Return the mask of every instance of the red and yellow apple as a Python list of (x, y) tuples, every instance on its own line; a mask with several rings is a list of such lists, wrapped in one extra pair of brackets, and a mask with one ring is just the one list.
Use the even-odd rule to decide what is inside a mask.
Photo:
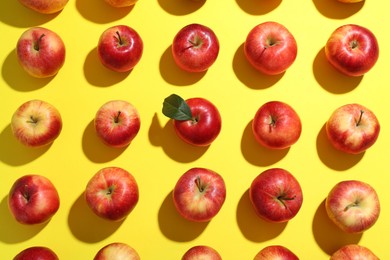
[(254, 258), (254, 260), (299, 260), (299, 259), (292, 251), (285, 247), (280, 245), (271, 245), (265, 247), (258, 252), (258, 253)]
[(343, 231), (349, 233), (361, 233), (372, 227), (378, 219), (380, 214), (380, 204), (378, 196), (374, 188), (367, 183), (356, 180), (348, 180), (346, 181), (341, 181), (334, 186), (329, 193), (326, 199), (325, 205), (327, 214), (332, 221)]
[(128, 146), (131, 142), (137, 135), (140, 129), (141, 122), (140, 120), (140, 116), (137, 110), (133, 105), (126, 101), (122, 100), (111, 100), (102, 105), (98, 110), (95, 116), (94, 123), (95, 129), (98, 136), (106, 145), (119, 148), (123, 147)]
[(129, 7), (134, 5), (139, 1), (137, 0), (103, 0), (111, 6), (116, 8)]
[(51, 77), (57, 74), (58, 72), (63, 66), (65, 62), (66, 50), (64, 43), (58, 34), (51, 30), (41, 27), (32, 27), (23, 32), (17, 42), (16, 48), (17, 58), (22, 68), (30, 75), (37, 78), (44, 78)]
[(101, 248), (97, 253), (94, 258), (94, 260), (121, 260), (119, 259), (126, 260), (140, 260), (140, 257), (137, 251), (133, 248), (127, 244), (120, 242), (114, 242), (109, 244), (108, 244)]
[(64, 9), (67, 4), (69, 0), (19, 0), (20, 3), (26, 7), (37, 12), (45, 14), (51, 14), (56, 13)]
[(203, 245), (198, 245), (192, 247), (186, 251), (184, 255), (182, 256), (181, 260), (222, 260), (222, 258), (220, 254), (213, 248), (209, 246)]
[(379, 256), (378, 258), (371, 250), (366, 247), (360, 245), (354, 244), (349, 244), (342, 247), (335, 252), (331, 255), (330, 260), (345, 260), (350, 259), (355, 260), (353, 259), (370, 260), (379, 260)]
[(48, 247), (40, 246), (34, 246), (25, 249), (18, 253), (13, 259), (14, 260), (57, 260), (59, 259), (55, 252), (49, 248)]
[(31, 100), (24, 103), (20, 106), (17, 109), (14, 113), (11, 120), (11, 127), (13, 135), (24, 145), (32, 147), (38, 147), (50, 144), (60, 135), (62, 128), (62, 119), (58, 110), (52, 105), (47, 102), (40, 100)]
[(52, 218), (58, 210), (60, 205), (60, 199), (57, 190), (51, 181), (47, 178), (41, 175), (30, 174), (21, 177), (14, 182), (9, 192), (8, 201), (8, 205), (11, 213), (18, 222), (24, 224), (39, 224), (47, 222)]

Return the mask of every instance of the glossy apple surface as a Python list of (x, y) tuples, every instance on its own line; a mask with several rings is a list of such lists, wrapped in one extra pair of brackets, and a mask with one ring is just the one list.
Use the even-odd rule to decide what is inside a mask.
[(299, 260), (299, 259), (292, 251), (285, 247), (280, 245), (273, 245), (262, 248), (254, 258), (254, 260)]
[(222, 124), (222, 120), (219, 112), (216, 106), (208, 100), (204, 98), (192, 98), (185, 100), (176, 94), (172, 94), (164, 100), (162, 112), (166, 116), (173, 119), (173, 123), (176, 134), (184, 141), (192, 145), (199, 146), (208, 146), (217, 138), (221, 130)]
[(222, 207), (226, 197), (226, 187), (223, 178), (217, 173), (209, 169), (203, 168), (191, 168), (180, 177), (175, 186), (173, 192), (173, 198), (174, 204), (180, 215), (188, 220), (196, 222), (205, 222), (209, 221), (214, 217), (215, 217)]
[(303, 196), (301, 187), (298, 181), (291, 173), (284, 169), (278, 168), (272, 168), (266, 170), (261, 173), (253, 180), (249, 190), (250, 200), (257, 215), (270, 222), (286, 222), (296, 216), (302, 206), (303, 200)]
[(45, 14), (51, 14), (56, 13), (64, 9), (64, 8), (68, 2), (68, 0), (20, 0), (18, 1), (26, 7), (37, 12)]
[(354, 244), (350, 244), (342, 247), (335, 252), (334, 252), (330, 258), (330, 260), (341, 260), (352, 259), (371, 260), (379, 260), (379, 256), (378, 258), (371, 250), (366, 247), (360, 245)]
[(59, 259), (55, 252), (49, 248), (48, 247), (38, 246), (34, 246), (25, 249), (18, 253), (13, 259), (14, 260), (57, 260)]
[(138, 0), (103, 0), (107, 3), (112, 6), (116, 8), (129, 7), (135, 5)]
[(354, 24), (347, 24), (337, 28), (336, 30), (332, 32), (325, 46), (325, 54), (328, 61), (335, 69), (348, 76), (361, 76), (363, 75), (373, 68), (377, 61), (379, 56), (379, 46), (375, 35), (367, 28)]
[(380, 211), (380, 204), (378, 196), (374, 188), (367, 183), (355, 180), (348, 180), (346, 181), (341, 181), (332, 188), (327, 197), (325, 204), (327, 213), (330, 219), (342, 230), (348, 233), (361, 233), (372, 227), (376, 222), (379, 217)]
[(50, 144), (60, 135), (62, 128), (62, 119), (60, 113), (53, 105), (41, 100), (31, 100), (24, 103), (20, 106), (17, 109), (14, 113), (11, 120), (11, 129), (14, 136), (24, 145), (32, 147), (38, 147)]
[(344, 105), (336, 109), (331, 115), (326, 124), (326, 130), (327, 136), (331, 144), (337, 149), (350, 154), (358, 154), (364, 152), (376, 142), (380, 132), (380, 125), (379, 121), (373, 112), (365, 106), (354, 103)]
[(209, 246), (203, 245), (199, 245), (197, 246), (191, 247), (190, 249), (186, 251), (181, 260), (222, 260), (222, 258), (220, 254), (213, 248)]
[(106, 145), (118, 148), (128, 146), (131, 142), (137, 135), (140, 129), (141, 122), (140, 120), (140, 116), (137, 110), (133, 105), (126, 101), (120, 100), (112, 100), (102, 105), (98, 110), (95, 116), (94, 123), (95, 128), (96, 132), (99, 137)]
[(120, 221), (127, 217), (136, 205), (139, 198), (139, 192), (137, 183), (134, 177), (127, 171), (118, 167), (107, 167), (100, 170), (91, 178), (87, 184), (85, 192), (85, 198), (88, 205), (97, 216), (114, 221)]
[(217, 58), (219, 53), (219, 42), (217, 36), (211, 28), (200, 24), (189, 24), (181, 29), (174, 37), (172, 45), (172, 51), (173, 57), (177, 65), (182, 69), (189, 72), (201, 72), (206, 70), (213, 65)]
[(17, 41), (16, 50), (18, 61), (23, 69), (30, 75), (37, 78), (44, 78), (51, 77), (57, 74), (58, 72), (63, 66), (65, 62), (66, 51), (64, 43), (58, 34), (51, 30), (41, 27), (32, 27), (23, 32)]
[(259, 71), (267, 75), (275, 75), (280, 74), (287, 70), (294, 62), (296, 58), (298, 49), (296, 41), (294, 37), (286, 27), (280, 23), (269, 21), (256, 25), (248, 34), (244, 44), (244, 52), (247, 59), (251, 65)]
[(60, 200), (59, 195), (55, 187), (50, 180), (43, 176), (39, 175), (25, 175), (16, 180), (9, 191), (8, 201), (8, 205), (11, 213), (18, 222), (24, 224), (38, 224), (46, 222), (58, 211), (60, 204)]
[(277, 101), (271, 101), (262, 105), (257, 111), (252, 122), (252, 130), (256, 140), (262, 145), (271, 149), (284, 149), (289, 147), (296, 143), (300, 137), (302, 129), (302, 126), (300, 118), (296, 111), (289, 105), (283, 102)]
[(132, 28), (126, 25), (116, 25), (118, 26), (113, 26), (105, 30), (101, 35), (99, 39), (97, 49), (99, 58), (102, 64), (109, 69), (118, 72), (127, 72), (131, 70), (138, 64), (141, 59), (143, 52), (143, 42), (139, 34)]
[(140, 257), (136, 250), (130, 246), (124, 243), (119, 242), (116, 242), (108, 244), (100, 249), (97, 253), (94, 258), (94, 260), (140, 260)]

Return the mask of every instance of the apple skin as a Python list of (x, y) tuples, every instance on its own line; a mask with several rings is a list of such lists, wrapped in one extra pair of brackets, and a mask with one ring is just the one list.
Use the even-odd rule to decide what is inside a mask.
[(354, 244), (350, 244), (342, 247), (335, 252), (331, 255), (330, 260), (344, 260), (353, 259), (372, 260), (379, 260), (379, 256), (378, 258), (371, 250), (366, 247), (360, 245)]
[(100, 107), (97, 112), (95, 116), (94, 123), (95, 129), (98, 136), (105, 144), (112, 147), (121, 148), (129, 145), (131, 142), (137, 135), (140, 129), (141, 123), (140, 116), (137, 110), (133, 105), (126, 101), (120, 100), (113, 100), (107, 102)]
[(188, 250), (185, 253), (182, 257), (181, 260), (222, 260), (221, 256), (216, 250), (209, 246), (203, 245), (198, 245), (193, 247), (192, 247)]
[(219, 52), (219, 42), (217, 37), (213, 30), (205, 25), (197, 24), (189, 24), (181, 29), (174, 37), (172, 45), (172, 52), (174, 60), (179, 67), (185, 71), (190, 72), (201, 72), (205, 71), (211, 67), (217, 59)]
[(51, 30), (41, 27), (32, 27), (23, 32), (19, 38), (16, 45), (17, 60), (23, 69), (30, 75), (37, 78), (44, 78), (51, 77), (57, 74), (58, 72), (63, 66), (65, 62), (66, 50), (64, 43), (58, 34)]
[(29, 174), (21, 177), (14, 182), (9, 192), (8, 201), (8, 205), (11, 213), (18, 222), (22, 224), (28, 224), (28, 225), (45, 223), (51, 219), (59, 209), (60, 203), (59, 195), (55, 187), (50, 180), (43, 176), (39, 175)]
[(94, 258), (94, 260), (112, 260), (117, 259), (136, 260), (140, 260), (140, 257), (136, 250), (128, 245), (124, 243), (119, 242), (116, 242), (108, 244), (100, 249), (97, 253)]
[(281, 101), (271, 101), (262, 105), (257, 111), (252, 122), (252, 131), (258, 143), (270, 149), (284, 149), (289, 147), (296, 143), (300, 137), (302, 129), (302, 124), (299, 116), (291, 106)]
[(303, 198), (302, 190), (298, 181), (291, 173), (284, 169), (278, 168), (270, 168), (259, 174), (253, 181), (250, 187), (249, 192), (250, 200), (255, 211), (258, 216), (270, 222), (279, 223), (286, 222), (296, 216), (302, 206)]
[(352, 3), (357, 3), (365, 1), (363, 0), (337, 0), (340, 2), (345, 3), (349, 3), (347, 4)]
[(333, 187), (327, 196), (325, 204), (327, 214), (332, 221), (343, 231), (349, 233), (361, 233), (372, 227), (376, 222), (380, 214), (380, 204), (378, 196), (374, 188), (365, 182), (354, 180), (347, 180), (340, 182)]
[(173, 201), (177, 210), (182, 217), (190, 221), (197, 222), (207, 222), (217, 215), (224, 203), (226, 196), (226, 188), (225, 183), (221, 175), (209, 169), (203, 168), (191, 168), (180, 177), (175, 186), (173, 192)]
[(31, 100), (24, 103), (20, 106), (17, 109), (14, 113), (11, 120), (11, 130), (16, 139), (24, 145), (31, 147), (38, 147), (50, 144), (60, 135), (62, 128), (62, 119), (60, 113), (53, 105), (41, 100)]
[(379, 48), (377, 40), (374, 34), (367, 28), (354, 24), (347, 24), (337, 28), (336, 30), (332, 32), (325, 46), (325, 55), (330, 64), (337, 70), (347, 76), (361, 76), (368, 72), (377, 62), (379, 55)]
[(280, 259), (287, 260), (299, 260), (299, 258), (291, 251), (287, 248), (283, 246), (279, 245), (273, 245), (265, 247), (263, 249), (259, 251), (257, 255), (254, 258), (254, 260), (276, 260)]
[(285, 26), (276, 22), (269, 21), (257, 25), (253, 28), (251, 30), (248, 34), (244, 44), (244, 52), (247, 59), (252, 66), (259, 71), (267, 75), (276, 75), (285, 72), (294, 62), (296, 58), (298, 49), (296, 41), (294, 37)]
[(57, 260), (59, 259), (55, 252), (49, 248), (48, 247), (40, 246), (34, 246), (25, 249), (18, 253), (13, 259), (14, 260)]
[(198, 97), (194, 98), (186, 99), (186, 102), (190, 108), (193, 118), (190, 120), (173, 120), (174, 128), (177, 135), (184, 141), (192, 145), (197, 146), (209, 146), (218, 136), (221, 130), (222, 126), (222, 120), (219, 112), (216, 106), (209, 101), (203, 98)]
[(19, 0), (20, 3), (26, 7), (37, 12), (44, 14), (53, 14), (58, 12), (64, 9), (64, 8), (67, 4), (69, 0)]
[(85, 191), (85, 198), (88, 205), (95, 214), (100, 217), (112, 221), (120, 221), (126, 218), (137, 204), (139, 197), (139, 192), (137, 183), (134, 177), (127, 171), (118, 167), (107, 167), (98, 171), (88, 182)]
[(135, 5), (138, 0), (103, 0), (107, 3), (113, 7), (117, 8), (128, 7)]
[(364, 152), (376, 142), (380, 132), (380, 124), (376, 116), (371, 110), (360, 104), (353, 103), (341, 106), (334, 111), (326, 123), (326, 131), (327, 137), (331, 144), (338, 150), (351, 154), (358, 154)]
[(143, 52), (143, 43), (142, 39), (138, 33), (132, 28), (126, 25), (116, 25), (118, 26), (113, 26), (105, 30), (101, 35), (98, 42), (98, 47), (97, 47), (99, 59), (104, 66), (113, 71), (120, 72), (127, 72), (131, 70), (138, 64), (141, 59)]

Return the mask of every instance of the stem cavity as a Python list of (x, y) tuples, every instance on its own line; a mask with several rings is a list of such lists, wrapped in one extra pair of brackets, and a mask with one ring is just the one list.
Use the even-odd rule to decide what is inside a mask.
[(356, 122), (356, 126), (359, 126), (361, 122), (363, 114), (364, 114), (364, 111), (362, 110), (360, 110), (360, 115), (358, 121)]
[(117, 125), (119, 122), (119, 118), (121, 114), (121, 111), (118, 111), (116, 117), (115, 116), (114, 121)]
[(40, 44), (42, 40), (42, 39), (45, 35), (46, 34), (42, 34), (34, 44), (33, 48), (35, 49), (33, 50), (39, 51), (40, 49)]
[(195, 182), (199, 191), (199, 192), (203, 192), (204, 190), (204, 188), (199, 175), (198, 177), (197, 175), (197, 179), (196, 177)]
[(118, 37), (117, 38), (120, 45), (123, 45), (123, 41), (119, 32), (120, 31), (116, 31), (116, 33)]

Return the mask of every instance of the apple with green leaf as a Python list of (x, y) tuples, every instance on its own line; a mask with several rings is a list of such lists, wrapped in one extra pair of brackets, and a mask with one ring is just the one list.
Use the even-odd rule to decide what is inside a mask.
[(174, 128), (178, 136), (187, 143), (197, 146), (209, 146), (217, 137), (221, 131), (222, 123), (220, 114), (216, 106), (212, 103), (204, 98), (197, 97), (185, 100), (176, 94), (173, 94), (164, 99), (162, 113), (173, 120)]

